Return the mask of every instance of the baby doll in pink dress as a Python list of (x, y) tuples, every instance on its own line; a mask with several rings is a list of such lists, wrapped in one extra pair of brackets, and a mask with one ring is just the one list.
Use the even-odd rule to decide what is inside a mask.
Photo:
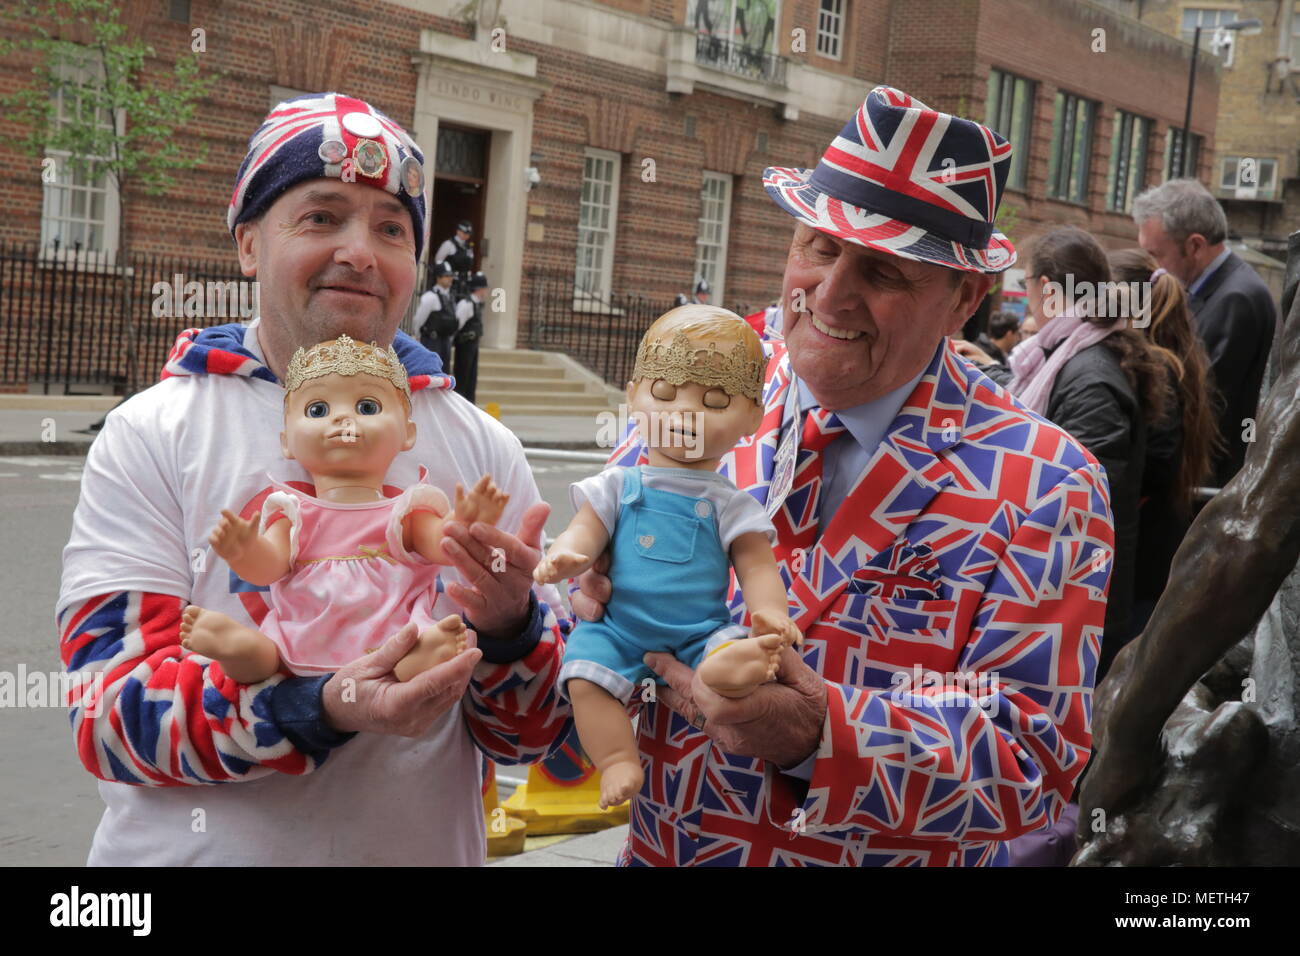
[(454, 512), (442, 491), (421, 481), (396, 498), (384, 497), (384, 478), (396, 455), (415, 445), (406, 372), (395, 352), (341, 337), (295, 353), (286, 375), (285, 421), (281, 444), (286, 458), (298, 460), (314, 479), (315, 497), (271, 479), (277, 490), (266, 498), (261, 513), (246, 521), (226, 510), (209, 540), (213, 548), (245, 582), (270, 586), (270, 610), (256, 630), (216, 611), (189, 605), (181, 618), (182, 646), (219, 662), (227, 675), (241, 683), (259, 683), (283, 668), (297, 675), (329, 673), (373, 650), (411, 621), (421, 630), (418, 644), (393, 668), (398, 680), (405, 680), (462, 652), (466, 645), (466, 629), (460, 615), (433, 618), (438, 568), (449, 563), (441, 547), (444, 521), (496, 523), (508, 499), (485, 474), (468, 494), (458, 484)]

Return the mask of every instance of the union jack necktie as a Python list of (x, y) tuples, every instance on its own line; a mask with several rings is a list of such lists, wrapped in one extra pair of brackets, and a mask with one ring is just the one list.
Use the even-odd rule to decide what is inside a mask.
[[(782, 506), (773, 517), (778, 543), (775, 551), (779, 562), (789, 560), (797, 551), (806, 556), (815, 544), (819, 522), (819, 507), (823, 484), (822, 472), (825, 448), (847, 429), (833, 412), (815, 406), (807, 411), (791, 486)], [(797, 574), (803, 563), (797, 560), (799, 567), (791, 566), (791, 571)]]

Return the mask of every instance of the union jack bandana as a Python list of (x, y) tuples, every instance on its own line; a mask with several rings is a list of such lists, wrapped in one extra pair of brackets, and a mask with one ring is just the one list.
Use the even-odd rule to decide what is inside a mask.
[(248, 151), (241, 165), (228, 210), (227, 223), (232, 236), (237, 224), (257, 218), (283, 193), (304, 180), (330, 178), (370, 185), (393, 194), (409, 211), (414, 227), (417, 262), (427, 239), (424, 156), (412, 138), (397, 124), (363, 100), (333, 92), (305, 95), (278, 104), (250, 139)]
[[(177, 376), (212, 374), (239, 375), (279, 384), (279, 380), (269, 368), (243, 344), (246, 327), (237, 322), (205, 329), (190, 328), (181, 332), (171, 350), (160, 376), (160, 380)], [(411, 392), (424, 388), (445, 389), (454, 388), (454, 379), (443, 371), (440, 358), (399, 330), (392, 346), (408, 373)]]
[(936, 264), (971, 272), (998, 273), (1010, 267), (1018, 257), (1009, 239), (992, 228), (1010, 166), (1012, 146), (984, 125), (934, 110), (898, 89), (880, 85), (870, 92), (858, 111), (824, 153), (815, 170), (770, 167), (764, 171), (764, 187), (776, 203), (801, 222), (839, 238), (906, 259)]

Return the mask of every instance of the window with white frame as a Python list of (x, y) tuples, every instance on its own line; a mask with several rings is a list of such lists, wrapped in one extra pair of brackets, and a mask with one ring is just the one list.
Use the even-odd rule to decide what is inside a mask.
[(820, 0), (816, 46), (818, 54), (834, 59), (840, 59), (843, 30), (845, 0)]
[[(70, 162), (70, 152), (47, 148), (46, 155), (52, 162), (53, 175), (44, 183), (41, 228), (41, 244), (47, 255), (101, 254), (110, 262), (115, 254), (120, 203), (115, 180), (99, 163), (102, 157), (87, 157), (89, 164), (84, 166)], [(113, 117), (110, 112), (78, 94), (77, 90), (102, 82), (102, 67), (96, 55), (88, 52), (83, 59), (65, 61), (58, 69), (63, 81), (52, 92), (54, 121), (60, 128), (76, 122), (93, 122), (97, 129), (110, 134), (123, 131), (124, 115)]]
[(731, 176), (710, 172), (704, 172), (701, 194), (701, 211), (698, 226), (695, 272), (696, 281), (703, 279), (709, 283), (712, 302), (719, 303), (723, 301), (732, 187)]
[(612, 286), (612, 270), (621, 154), (604, 150), (587, 149), (585, 155), (579, 215), (575, 286), (581, 292), (597, 296), (608, 296)]
[(1278, 161), (1274, 158), (1226, 156), (1221, 159), (1219, 187), (1232, 198), (1269, 200), (1275, 197)]
[[(1183, 8), (1180, 33), (1183, 39), (1190, 43), (1194, 41), (1196, 27), (1201, 27), (1200, 50), (1212, 52), (1210, 40), (1216, 27), (1229, 23), (1237, 19), (1239, 11), (1235, 9), (1203, 8)], [(1216, 53), (1223, 61), (1225, 67), (1231, 67), (1233, 63), (1233, 54), (1236, 38), (1229, 32), (1225, 45)]]

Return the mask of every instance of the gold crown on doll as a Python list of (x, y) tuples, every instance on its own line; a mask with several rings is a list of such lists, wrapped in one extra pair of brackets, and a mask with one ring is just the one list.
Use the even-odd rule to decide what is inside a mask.
[(765, 361), (751, 358), (744, 342), (737, 342), (729, 352), (721, 352), (711, 340), (705, 347), (695, 347), (685, 332), (678, 329), (668, 344), (663, 339), (643, 340), (638, 350), (632, 380), (661, 379), (675, 385), (694, 383), (710, 387), (722, 387), (729, 395), (742, 395), (760, 403), (764, 384)]
[(332, 374), (347, 376), (367, 374), (389, 381), (403, 393), (409, 402), (411, 393), (407, 373), (393, 347), (380, 348), (376, 343), (364, 344), (355, 341), (346, 335), (341, 335), (334, 341), (321, 343), (309, 349), (299, 348), (291, 359), (286, 375), (285, 386), (287, 392), (294, 391), (310, 380)]

